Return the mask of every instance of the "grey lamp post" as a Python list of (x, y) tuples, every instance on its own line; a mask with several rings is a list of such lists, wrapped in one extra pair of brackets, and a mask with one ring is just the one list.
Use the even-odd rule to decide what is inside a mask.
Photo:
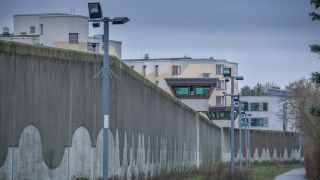
[(243, 126), (242, 119), (243, 119), (242, 114), (242, 104), (240, 100), (239, 102), (239, 113), (238, 118), (239, 134), (239, 168), (241, 172), (242, 168), (242, 124)]
[(109, 133), (108, 135), (109, 129), (109, 85), (110, 81), (109, 76), (109, 23), (116, 24), (124, 24), (129, 21), (129, 18), (125, 17), (118, 17), (111, 19), (107, 17), (103, 17), (101, 7), (99, 2), (96, 2), (92, 3), (88, 3), (89, 13), (89, 22), (93, 22), (93, 27), (99, 27), (101, 22), (105, 23), (104, 24), (104, 32), (103, 45), (104, 49), (103, 62), (103, 116), (104, 114), (103, 123), (103, 178), (104, 180), (108, 180), (109, 174), (108, 169), (109, 171), (109, 166), (108, 162), (109, 160), (108, 156), (109, 152)]
[(230, 126), (230, 157), (231, 155), (230, 162), (230, 168), (231, 176), (234, 177), (234, 105), (234, 80), (241, 80), (245, 79), (241, 76), (236, 76), (238, 77), (232, 76), (231, 69), (232, 68), (223, 68), (223, 76), (231, 79), (231, 108), (230, 117), (231, 121)]
[(246, 152), (246, 168), (249, 173), (250, 163), (250, 156), (251, 158), (250, 151), (250, 122), (248, 116), (251, 116), (251, 114), (245, 114), (244, 119), (245, 117), (244, 121), (245, 125), (245, 136)]
[(246, 125), (245, 129), (246, 128), (245, 132), (246, 140), (246, 168), (249, 173), (249, 164), (250, 158), (251, 154), (250, 156), (249, 142), (250, 138), (249, 140), (249, 120), (246, 115), (245, 121)]

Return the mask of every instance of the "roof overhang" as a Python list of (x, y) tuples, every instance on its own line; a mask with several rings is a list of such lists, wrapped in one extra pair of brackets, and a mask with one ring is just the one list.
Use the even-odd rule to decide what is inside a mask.
[(217, 78), (165, 78), (166, 81), (168, 85), (173, 84), (177, 85), (181, 84), (185, 85), (183, 84), (189, 84), (206, 85), (214, 85), (220, 80)]

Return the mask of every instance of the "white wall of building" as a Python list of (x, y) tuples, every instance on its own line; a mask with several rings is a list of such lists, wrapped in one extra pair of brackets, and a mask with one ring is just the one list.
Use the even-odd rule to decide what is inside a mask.
[[(14, 15), (14, 36), (4, 37), (5, 36), (0, 37), (0, 40), (20, 42), (32, 44), (39, 44), (43, 45), (76, 50), (85, 51), (90, 51), (98, 53), (103, 53), (103, 35), (96, 35), (89, 38), (89, 28), (88, 17), (84, 16), (61, 13), (45, 13), (43, 14), (20, 14)], [(109, 53), (121, 59), (121, 50), (122, 42), (118, 41), (110, 40), (109, 43)], [(78, 33), (78, 44), (69, 44), (69, 33)], [(98, 47), (93, 50), (93, 48), (88, 48), (87, 44), (88, 42), (93, 43), (99, 43)], [(34, 27), (35, 32), (30, 34), (31, 27)], [(42, 31), (40, 30), (42, 25)]]
[(67, 15), (69, 16), (46, 16), (40, 17), (40, 24), (43, 24), (43, 35), (40, 35), (40, 43), (46, 45), (52, 46), (54, 42), (68, 42), (69, 40), (69, 33), (78, 33), (78, 41), (81, 42), (87, 42), (87, 38), (89, 33), (89, 27), (88, 18), (83, 16), (73, 16)]
[[(39, 34), (40, 25), (39, 20), (39, 15), (35, 15), (31, 14), (29, 15), (15, 15), (14, 18), (14, 34), (17, 35), (21, 35), (22, 32), (24, 32), (28, 35), (32, 35)], [(35, 33), (31, 34), (30, 31), (30, 27), (33, 26), (35, 27)]]
[[(268, 96), (241, 96), (240, 98), (241, 102), (248, 102), (249, 104), (249, 111), (246, 111), (247, 114), (251, 114), (252, 116), (247, 118), (250, 118), (248, 119), (257, 118), (267, 118), (268, 122), (268, 126), (264, 127), (262, 126), (254, 126), (256, 127), (251, 126), (250, 128), (254, 129), (258, 129), (277, 130), (282, 131), (283, 129), (283, 120), (280, 118), (283, 112), (283, 103), (281, 102), (280, 97)], [(267, 103), (268, 107), (267, 111), (251, 111), (250, 108), (250, 103)], [(238, 118), (236, 121), (237, 127), (238, 125)]]

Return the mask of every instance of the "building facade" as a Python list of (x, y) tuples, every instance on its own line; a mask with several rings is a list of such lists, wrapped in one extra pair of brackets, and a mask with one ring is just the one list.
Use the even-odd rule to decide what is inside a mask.
[[(291, 93), (288, 91), (277, 89), (268, 89), (264, 96), (240, 96), (240, 100), (246, 113), (251, 115), (248, 118), (250, 122), (250, 128), (253, 129), (276, 130), (279, 131), (296, 131), (296, 127), (293, 127), (292, 121), (289, 116), (287, 111), (286, 104), (282, 98), (289, 95)], [(238, 128), (238, 118), (236, 121), (236, 125)]]
[[(230, 106), (231, 100), (230, 96), (225, 96), (225, 94), (230, 94), (231, 90), (229, 81), (225, 78), (224, 79), (222, 72), (224, 67), (231, 67), (233, 76), (238, 76), (238, 64), (233, 62), (211, 58), (205, 59), (195, 59), (187, 57), (179, 58), (164, 58), (150, 59), (147, 54), (144, 59), (124, 59), (123, 61), (134, 69), (153, 82), (197, 111), (203, 112), (205, 114), (211, 119), (229, 122), (230, 116)], [(235, 80), (235, 94), (238, 94), (238, 84)]]
[[(46, 14), (18, 14), (13, 16), (14, 24), (14, 32), (13, 34), (2, 32), (4, 33), (0, 36), (0, 40), (13, 41), (34, 44), (63, 48), (82, 51), (88, 51), (92, 52), (103, 53), (103, 36), (101, 35), (89, 36), (89, 28), (88, 17), (79, 15), (68, 14), (62, 13), (48, 13)], [(110, 41), (109, 48), (110, 54), (121, 58), (121, 42), (117, 41)]]

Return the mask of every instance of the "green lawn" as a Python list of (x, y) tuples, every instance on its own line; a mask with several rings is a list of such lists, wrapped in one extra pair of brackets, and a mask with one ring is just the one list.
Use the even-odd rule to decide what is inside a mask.
[(297, 168), (301, 167), (301, 165), (299, 164), (286, 164), (268, 163), (265, 164), (252, 164), (251, 169), (250, 167), (251, 178), (249, 179), (256, 180), (273, 180), (276, 176), (291, 170)]

